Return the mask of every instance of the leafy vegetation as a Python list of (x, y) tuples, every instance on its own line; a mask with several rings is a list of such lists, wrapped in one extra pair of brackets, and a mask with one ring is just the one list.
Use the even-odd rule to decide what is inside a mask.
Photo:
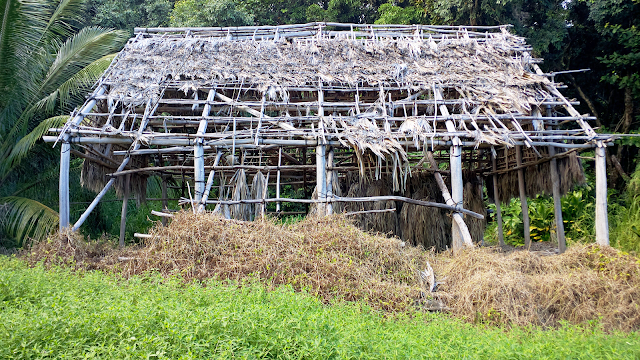
[(3, 359), (44, 358), (156, 358), (189, 359), (218, 357), (261, 358), (470, 358), (562, 358), (583, 359), (604, 358), (631, 359), (640, 356), (640, 338), (638, 334), (606, 334), (599, 329), (597, 323), (582, 327), (565, 326), (557, 330), (544, 330), (537, 328), (515, 328), (508, 330), (469, 325), (440, 314), (413, 313), (386, 317), (361, 304), (349, 304), (338, 301), (328, 307), (315, 297), (283, 287), (269, 292), (259, 285), (251, 282), (241, 285), (215, 282), (184, 284), (180, 278), (162, 278), (152, 274), (127, 280), (99, 272), (74, 273), (60, 268), (45, 270), (41, 267), (29, 268), (21, 261), (0, 256), (0, 354)]

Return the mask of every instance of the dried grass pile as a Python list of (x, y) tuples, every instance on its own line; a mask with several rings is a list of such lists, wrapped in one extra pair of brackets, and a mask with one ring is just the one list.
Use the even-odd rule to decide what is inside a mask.
[(640, 260), (610, 247), (601, 248), (595, 245), (573, 245), (565, 254), (554, 256), (542, 256), (526, 251), (504, 253), (494, 248), (481, 248), (465, 252), (455, 257), (444, 255), (438, 256), (434, 267), (439, 283), (436, 297), (450, 308), (453, 314), (471, 321), (494, 324), (523, 325), (533, 324), (545, 327), (556, 327), (563, 320), (576, 324), (598, 319), (600, 324), (607, 330), (633, 331), (640, 329)]
[(168, 227), (157, 226), (151, 231), (152, 237), (140, 248), (121, 251), (113, 249), (110, 253), (88, 252), (88, 246), (72, 240), (65, 244), (59, 241), (45, 242), (31, 248), (31, 262), (44, 261), (50, 263), (71, 263), (80, 268), (101, 269), (117, 272), (129, 276), (154, 270), (164, 275), (178, 274), (189, 280), (217, 279), (241, 281), (257, 277), (268, 286), (287, 284), (298, 290), (305, 290), (328, 301), (341, 298), (350, 301), (365, 301), (376, 308), (389, 311), (408, 309), (421, 294), (417, 270), (424, 270), (428, 254), (414, 247), (404, 246), (399, 239), (376, 236), (361, 231), (343, 217), (310, 218), (293, 225), (279, 225), (270, 221), (247, 222), (224, 219), (214, 215), (195, 215), (184, 212), (177, 214)]

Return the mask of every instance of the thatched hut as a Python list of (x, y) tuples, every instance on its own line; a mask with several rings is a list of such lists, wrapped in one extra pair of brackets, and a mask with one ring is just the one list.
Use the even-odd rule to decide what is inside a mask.
[[(114, 184), (124, 195), (130, 190), (143, 196), (146, 177), (158, 175), (194, 189), (192, 196), (182, 200), (200, 211), (209, 208), (231, 218), (251, 219), (264, 213), (266, 204), (292, 202), (311, 204), (310, 211), (322, 215), (337, 211), (351, 212), (364, 228), (396, 234), (412, 243), (442, 249), (480, 240), (484, 229), (483, 183), (491, 197), (504, 202), (512, 197), (548, 193), (556, 198), (584, 179), (576, 151), (595, 147), (597, 166), (602, 168), (604, 149), (613, 139), (608, 135), (596, 134), (587, 122), (593, 118), (579, 114), (559, 91), (552, 77), (540, 70), (524, 39), (508, 32), (509, 26), (483, 27), (316, 23), (299, 25), (222, 28), (136, 28), (135, 35), (114, 60), (83, 107), (71, 117), (66, 126), (44, 140), (62, 142), (61, 193), (61, 226), (68, 227), (68, 180), (65, 176), (71, 145), (83, 148), (73, 153), (86, 158), (83, 181), (105, 191)], [(304, 198), (286, 199), (280, 193), (284, 185), (303, 189)], [(598, 211), (599, 239), (605, 242), (606, 212)], [(600, 175), (598, 198), (601, 209), (603, 183), (606, 194), (606, 180)], [(86, 213), (74, 224), (75, 229), (86, 219)]]

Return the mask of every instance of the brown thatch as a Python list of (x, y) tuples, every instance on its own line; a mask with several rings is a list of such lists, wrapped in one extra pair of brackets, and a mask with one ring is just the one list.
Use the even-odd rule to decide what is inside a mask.
[[(451, 237), (452, 221), (451, 212), (441, 209), (391, 201), (350, 204), (346, 205), (346, 211), (375, 210), (397, 208), (394, 212), (362, 214), (354, 216), (355, 223), (364, 230), (396, 235), (414, 245), (418, 245), (427, 249), (434, 248), (441, 251), (451, 247)], [(414, 172), (408, 181), (404, 196), (420, 200), (445, 203), (432, 173), (422, 172)], [(390, 176), (383, 176), (381, 180), (371, 181), (360, 181), (356, 180), (352, 182), (347, 196), (360, 197), (393, 195)], [(476, 178), (470, 172), (465, 176), (464, 199), (464, 207), (486, 216), (486, 212), (481, 191), (481, 185)], [(468, 217), (464, 218), (474, 241), (479, 242), (483, 239), (486, 221)]]

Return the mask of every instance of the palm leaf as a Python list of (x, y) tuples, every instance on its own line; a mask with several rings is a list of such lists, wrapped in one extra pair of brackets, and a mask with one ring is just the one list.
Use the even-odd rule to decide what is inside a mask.
[(32, 238), (37, 241), (43, 240), (56, 229), (59, 219), (58, 213), (40, 202), (27, 198), (11, 196), (9, 197), (0, 198), (0, 203), (3, 207), (2, 221), (0, 223), (0, 229), (7, 235), (17, 241), (19, 247), (23, 245), (28, 238)]
[(22, 160), (26, 157), (38, 139), (39, 140), (50, 128), (61, 127), (70, 117), (65, 115), (63, 116), (58, 116), (50, 118), (44, 120), (29, 133), (18, 141), (8, 156), (0, 161), (0, 179), (4, 179), (11, 170)]

